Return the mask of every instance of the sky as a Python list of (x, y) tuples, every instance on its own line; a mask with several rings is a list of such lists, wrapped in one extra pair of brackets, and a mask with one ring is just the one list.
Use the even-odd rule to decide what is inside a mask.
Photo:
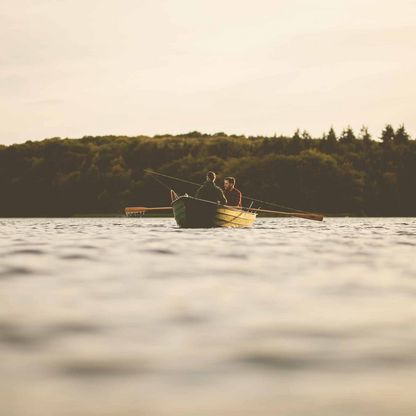
[(349, 125), (356, 130), (366, 124), (376, 138), (387, 122), (397, 126), (403, 123), (414, 138), (416, 134), (415, 100), (416, 93), (416, 1), (403, 0), (69, 0), (0, 0), (0, 144), (9, 144), (52, 137), (81, 137), (87, 135), (131, 135), (178, 134), (196, 130), (201, 132), (255, 135), (292, 134), (298, 128), (319, 136), (333, 126), (338, 133)]

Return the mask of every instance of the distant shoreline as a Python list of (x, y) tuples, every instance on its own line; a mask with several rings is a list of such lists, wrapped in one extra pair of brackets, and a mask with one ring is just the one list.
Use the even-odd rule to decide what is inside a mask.
[[(118, 136), (84, 137), (80, 139), (52, 139), (9, 146), (0, 146), (0, 217), (36, 217), (107, 216), (122, 215), (125, 207), (140, 206), (152, 207), (165, 206), (171, 202), (170, 193), (172, 189), (179, 195), (186, 193), (192, 196), (203, 181), (208, 170), (216, 171), (218, 186), (226, 176), (236, 177), (236, 185), (249, 200), (248, 194), (255, 199), (254, 208), (266, 208), (267, 201), (280, 210), (326, 213), (330, 216), (383, 217), (416, 216), (416, 142), (401, 125), (397, 130), (387, 124), (378, 139), (373, 140), (365, 127), (357, 134), (349, 127), (338, 137), (333, 129), (314, 139), (306, 132), (296, 131), (292, 137), (237, 136), (220, 133), (209, 135), (196, 132), (175, 136), (135, 137)], [(164, 175), (157, 179), (148, 172), (158, 172)]]

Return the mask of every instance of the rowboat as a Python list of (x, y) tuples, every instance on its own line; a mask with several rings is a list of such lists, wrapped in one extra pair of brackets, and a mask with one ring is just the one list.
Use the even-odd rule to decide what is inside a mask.
[(203, 228), (224, 227), (247, 228), (252, 226), (257, 216), (257, 214), (246, 209), (228, 206), (205, 200), (192, 197), (187, 195), (178, 196), (173, 190), (171, 194), (172, 203), (171, 207), (157, 207), (153, 208), (143, 207), (129, 207), (125, 209), (126, 216), (131, 217), (141, 216), (147, 212), (173, 211), (174, 218), (179, 227), (184, 228)]
[(172, 205), (174, 217), (179, 227), (184, 228), (203, 228), (224, 227), (247, 228), (252, 226), (256, 218), (257, 214), (240, 208), (223, 205), (213, 202), (184, 195), (176, 198), (172, 201)]

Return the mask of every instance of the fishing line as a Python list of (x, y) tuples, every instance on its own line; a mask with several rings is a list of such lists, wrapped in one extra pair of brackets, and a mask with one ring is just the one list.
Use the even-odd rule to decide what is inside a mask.
[(152, 179), (153, 179), (163, 186), (169, 190), (172, 190), (170, 189), (172, 188), (167, 185), (162, 181), (158, 179), (155, 175), (151, 175)]
[(144, 169), (144, 171), (152, 175), (157, 175), (171, 179), (181, 182), (189, 184), (200, 187), (202, 185), (200, 184), (183, 179), (178, 178), (168, 175), (153, 171), (152, 170)]

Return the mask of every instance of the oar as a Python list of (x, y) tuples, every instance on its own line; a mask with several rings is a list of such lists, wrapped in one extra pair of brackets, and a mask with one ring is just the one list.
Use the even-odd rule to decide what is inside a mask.
[(323, 220), (323, 216), (319, 214), (309, 213), (300, 213), (276, 211), (272, 210), (268, 210), (257, 208), (253, 209), (252, 207), (251, 211), (254, 211), (266, 213), (277, 214), (285, 216), (293, 217), (297, 217), (310, 220), (321, 221)]
[(142, 213), (150, 211), (155, 211), (172, 210), (172, 207), (129, 207), (125, 208), (125, 213)]

